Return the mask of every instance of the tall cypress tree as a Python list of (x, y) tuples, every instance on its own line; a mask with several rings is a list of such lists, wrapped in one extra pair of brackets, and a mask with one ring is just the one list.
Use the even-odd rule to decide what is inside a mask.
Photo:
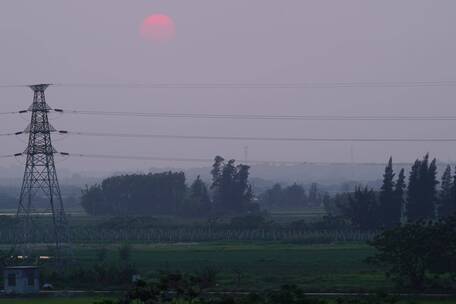
[(438, 214), (438, 195), (437, 186), (439, 183), (437, 179), (437, 163), (436, 165), (437, 160), (434, 158), (429, 165), (428, 170), (426, 177), (426, 183), (428, 191), (426, 198), (427, 200), (427, 204), (425, 204), (426, 211), (431, 217), (436, 218)]
[(215, 187), (220, 180), (220, 177), (222, 173), (222, 170), (224, 162), (224, 158), (220, 156), (216, 156), (214, 160), (214, 164), (213, 164), (211, 172), (213, 184), (212, 184), (211, 188)]
[(427, 153), (423, 159), (424, 160), (416, 160), (410, 173), (409, 184), (407, 195), (407, 212), (409, 221), (414, 221), (425, 218), (435, 218), (437, 197), (436, 186), (438, 183), (436, 179), (436, 174), (437, 170), (436, 163), (436, 159), (433, 159), (429, 165), (429, 156)]
[(421, 161), (417, 159), (412, 166), (409, 175), (409, 180), (407, 190), (407, 202), (406, 206), (407, 220), (409, 221), (415, 218), (415, 213), (416, 205), (419, 204), (420, 189), (419, 180), (419, 170), (421, 163)]
[(400, 169), (402, 170), (399, 173), (398, 178), (395, 185), (394, 194), (395, 207), (397, 208), (396, 211), (395, 215), (392, 217), (394, 218), (396, 223), (399, 223), (407, 219), (406, 209), (405, 194), (406, 187), (405, 174), (404, 169)]
[(397, 211), (395, 206), (396, 202), (394, 199), (394, 177), (395, 175), (393, 170), (392, 157), (390, 157), (383, 176), (383, 183), (380, 191), (379, 200), (380, 205), (379, 208), (380, 213), (381, 225), (385, 227), (393, 227), (396, 223)]
[(439, 211), (438, 213), (439, 217), (445, 217), (451, 214), (452, 207), (454, 198), (453, 197), (453, 182), (451, 174), (451, 167), (452, 166), (448, 165), (445, 170), (442, 176), (441, 183), (441, 187), (439, 195), (439, 201), (438, 203)]

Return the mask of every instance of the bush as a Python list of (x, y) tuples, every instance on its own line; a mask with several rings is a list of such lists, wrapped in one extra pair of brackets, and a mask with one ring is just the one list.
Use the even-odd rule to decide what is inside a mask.
[(377, 254), (368, 260), (371, 263), (388, 267), (387, 275), (393, 279), (399, 286), (406, 287), (421, 291), (425, 288), (429, 286), (435, 276), (448, 274), (450, 279), (455, 279), (450, 275), (455, 273), (456, 269), (456, 231), (456, 218), (452, 218), (436, 223), (431, 222), (421, 221), (386, 231), (374, 238), (370, 244), (378, 250)]

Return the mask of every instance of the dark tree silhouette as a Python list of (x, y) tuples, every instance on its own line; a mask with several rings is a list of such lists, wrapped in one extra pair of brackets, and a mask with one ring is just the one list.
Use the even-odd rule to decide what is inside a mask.
[(452, 177), (451, 166), (448, 165), (445, 170), (442, 176), (441, 184), (441, 188), (439, 196), (439, 217), (447, 217), (451, 215), (456, 211), (455, 208), (456, 207), (455, 200), (455, 186), (454, 181)]
[(456, 270), (456, 253), (454, 249), (456, 245), (456, 218), (449, 218), (449, 219), (435, 223), (423, 220), (397, 227), (394, 229), (386, 231), (375, 238), (370, 244), (377, 249), (376, 255), (369, 260), (370, 262), (387, 267), (387, 274), (400, 285), (414, 288), (419, 291), (423, 291), (426, 283), (436, 274), (453, 274)]
[(400, 223), (402, 219), (406, 218), (406, 208), (405, 193), (407, 185), (406, 184), (405, 177), (405, 173), (404, 169), (401, 169), (398, 176), (395, 186), (394, 193), (394, 199), (396, 208), (399, 208), (399, 211), (394, 215), (395, 217), (395, 221), (396, 223)]
[(392, 227), (398, 223), (398, 219), (400, 215), (400, 205), (397, 205), (398, 202), (395, 199), (394, 189), (395, 185), (394, 180), (395, 173), (394, 175), (393, 169), (392, 158), (390, 158), (384, 172), (383, 179), (383, 183), (380, 191), (379, 198), (379, 208), (381, 219), (382, 225), (386, 227)]
[(409, 221), (414, 221), (425, 218), (434, 218), (436, 209), (437, 195), (436, 186), (438, 182), (436, 179), (436, 159), (433, 159), (429, 164), (429, 156), (427, 153), (423, 159), (424, 160), (416, 160), (410, 173), (409, 184), (407, 194), (407, 213)]
[(86, 186), (86, 188), (82, 192), (81, 200), (81, 204), (85, 211), (89, 214), (98, 216), (99, 215), (113, 214), (113, 207), (106, 201), (103, 190), (101, 186), (97, 184), (90, 187)]
[(308, 202), (312, 204), (316, 204), (320, 201), (318, 189), (318, 185), (316, 183), (312, 183), (309, 190), (308, 198)]
[(214, 206), (219, 213), (232, 213), (237, 214), (252, 210), (252, 208), (257, 206), (252, 204), (253, 194), (252, 188), (249, 182), (249, 171), (250, 167), (245, 165), (235, 165), (235, 160), (230, 160), (226, 163), (222, 157), (218, 156), (215, 159), (212, 171), (213, 182), (211, 186), (213, 193)]
[(348, 204), (339, 206), (343, 213), (351, 222), (353, 226), (363, 230), (370, 230), (377, 229), (379, 225), (378, 209), (379, 209), (376, 198), (375, 192), (372, 189), (364, 188), (365, 189), (357, 188), (353, 194), (349, 196)]
[(182, 211), (184, 215), (197, 216), (195, 217), (203, 216), (207, 216), (211, 211), (211, 202), (206, 185), (201, 179), (199, 175), (196, 180), (192, 184), (190, 187), (188, 196), (186, 200)]
[(165, 173), (141, 175), (127, 175), (112, 177), (103, 180), (102, 184), (88, 188), (82, 193), (81, 203), (84, 208), (89, 214), (98, 215), (116, 215), (120, 216), (129, 215), (144, 215), (177, 214), (181, 209), (185, 198), (186, 192), (185, 177), (184, 173), (165, 172)]

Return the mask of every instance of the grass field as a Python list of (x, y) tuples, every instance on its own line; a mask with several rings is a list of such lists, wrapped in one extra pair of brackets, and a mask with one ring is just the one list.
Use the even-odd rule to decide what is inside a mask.
[[(144, 277), (151, 279), (156, 278), (159, 270), (194, 272), (202, 271), (206, 267), (217, 268), (220, 272), (218, 276), (219, 289), (228, 289), (237, 288), (237, 274), (242, 272), (241, 289), (264, 289), (270, 287), (277, 287), (286, 283), (298, 284), (308, 291), (331, 291), (352, 292), (369, 290), (374, 291), (380, 288), (393, 286), (384, 276), (381, 270), (372, 267), (364, 262), (365, 258), (373, 254), (373, 249), (364, 244), (305, 245), (273, 243), (231, 243), (227, 243), (133, 245), (132, 260)], [(37, 303), (56, 304), (91, 304), (103, 298), (46, 298), (0, 299), (0, 304), (33, 304)], [(95, 261), (98, 247), (93, 245), (75, 247), (75, 254), (82, 263), (88, 265)], [(400, 303), (433, 304), (456, 304), (456, 300), (450, 299), (414, 299)], [(109, 252), (109, 259), (115, 259), (119, 245), (111, 245), (107, 248)]]
[[(318, 291), (355, 291), (368, 290), (390, 286), (382, 272), (365, 263), (364, 260), (375, 252), (369, 246), (362, 244), (312, 245), (299, 245), (275, 243), (205, 243), (202, 244), (133, 245), (132, 260), (144, 277), (153, 279), (159, 270), (170, 271), (197, 272), (210, 268), (219, 270), (218, 280), (220, 288), (229, 288), (240, 287), (246, 289), (261, 289), (280, 286), (287, 283), (298, 284), (307, 290)], [(95, 261), (97, 247), (92, 245), (88, 246), (77, 246), (76, 255), (85, 265)], [(117, 246), (113, 245), (108, 247), (111, 259), (115, 258)], [(237, 286), (239, 273), (241, 277), (241, 285)]]

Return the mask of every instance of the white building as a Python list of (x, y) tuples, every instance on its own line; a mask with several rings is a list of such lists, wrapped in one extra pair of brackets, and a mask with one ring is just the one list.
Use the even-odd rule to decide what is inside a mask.
[(40, 289), (39, 274), (39, 268), (36, 266), (15, 266), (13, 267), (5, 267), (3, 273), (4, 283), (4, 287), (5, 293), (10, 294), (22, 294), (39, 293)]

